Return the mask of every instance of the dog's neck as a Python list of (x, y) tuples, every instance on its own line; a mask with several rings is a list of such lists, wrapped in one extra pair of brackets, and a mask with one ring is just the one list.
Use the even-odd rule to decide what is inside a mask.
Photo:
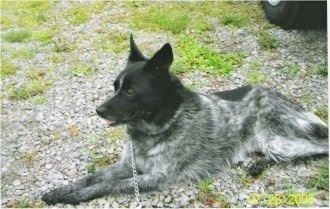
[(164, 132), (174, 125), (176, 120), (181, 114), (180, 107), (183, 103), (191, 98), (196, 96), (197, 94), (185, 88), (182, 84), (179, 79), (173, 76), (171, 81), (171, 85), (163, 96), (163, 100), (161, 104), (157, 108), (154, 112), (147, 113), (144, 118), (128, 124), (128, 133), (136, 131), (148, 135), (155, 135), (160, 134)]

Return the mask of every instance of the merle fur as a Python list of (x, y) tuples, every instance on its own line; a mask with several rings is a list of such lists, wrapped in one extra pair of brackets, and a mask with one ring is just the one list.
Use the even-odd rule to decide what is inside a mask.
[[(292, 103), (281, 94), (266, 87), (257, 85), (243, 87), (233, 90), (204, 95), (193, 92), (187, 89), (181, 84), (180, 80), (169, 72), (169, 68), (173, 60), (172, 50), (170, 44), (165, 44), (152, 58), (148, 59), (140, 52), (131, 36), (130, 42), (131, 50), (127, 65), (114, 82), (116, 92), (97, 108), (97, 112), (101, 117), (116, 122), (112, 124), (126, 124), (129, 137), (120, 162), (110, 166), (103, 170), (87, 176), (67, 186), (58, 188), (44, 195), (42, 199), (49, 204), (62, 203), (76, 204), (106, 195), (114, 195), (118, 193), (132, 193), (134, 189), (131, 164), (128, 145), (132, 140), (134, 147), (140, 192), (158, 189), (172, 183), (181, 182), (195, 182), (219, 173), (225, 171), (230, 165), (244, 160), (248, 154), (255, 152), (263, 152), (264, 158), (249, 169), (251, 175), (258, 175), (270, 162), (290, 161), (299, 158), (328, 153), (328, 129), (326, 124), (313, 114), (307, 112), (299, 106)], [(135, 93), (130, 96), (126, 93), (128, 89), (133, 89)]]

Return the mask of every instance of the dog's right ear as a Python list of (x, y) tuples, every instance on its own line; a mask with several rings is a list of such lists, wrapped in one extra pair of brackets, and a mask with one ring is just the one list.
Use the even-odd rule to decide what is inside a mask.
[(140, 51), (135, 43), (134, 38), (133, 40), (133, 36), (131, 33), (130, 38), (130, 52), (128, 61), (131, 62), (136, 62), (146, 60), (146, 59)]

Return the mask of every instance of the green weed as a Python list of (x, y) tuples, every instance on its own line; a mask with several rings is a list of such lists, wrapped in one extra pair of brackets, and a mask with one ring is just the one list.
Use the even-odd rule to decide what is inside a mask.
[(149, 17), (151, 23), (156, 25), (161, 29), (165, 30), (166, 31), (170, 31), (174, 34), (177, 34), (186, 29), (188, 25), (191, 22), (189, 21), (190, 17), (186, 14), (182, 14), (173, 16), (171, 14), (167, 13), (156, 13), (158, 14), (153, 14)]
[(84, 23), (88, 22), (92, 13), (97, 13), (101, 11), (106, 2), (105, 2), (99, 1), (101, 2), (94, 2), (90, 4), (82, 6), (83, 5), (78, 5), (71, 7), (65, 16), (66, 18), (71, 24), (76, 26)]
[(293, 76), (297, 75), (300, 70), (300, 66), (296, 64), (292, 64), (284, 68), (284, 71), (288, 74)]
[(32, 98), (32, 103), (36, 105), (41, 105), (47, 103), (47, 100), (45, 96), (41, 95), (37, 95)]
[(124, 128), (120, 127), (115, 127), (111, 129), (111, 131), (106, 134), (107, 141), (111, 144), (115, 144), (118, 140), (122, 140), (126, 136), (126, 132)]
[(49, 59), (51, 62), (56, 63), (61, 63), (65, 61), (64, 55), (63, 57), (61, 54), (54, 53)]
[(201, 202), (206, 206), (209, 207), (216, 205), (220, 208), (226, 208), (230, 207), (229, 203), (226, 202), (215, 190), (212, 184), (213, 184), (213, 180), (209, 179), (207, 179), (202, 181), (197, 185), (197, 186), (199, 190), (198, 199)]
[(22, 42), (30, 38), (32, 35), (31, 31), (30, 31), (26, 29), (21, 29), (19, 30), (12, 30), (8, 32), (7, 32), (3, 35), (3, 39), (6, 41), (11, 43), (16, 42)]
[(311, 69), (312, 73), (319, 75), (321, 75), (323, 77), (327, 77), (328, 75), (328, 67), (325, 65), (318, 65), (320, 66), (314, 65)]
[(91, 75), (95, 73), (95, 69), (90, 66), (86, 66), (79, 65), (72, 67), (70, 70), (71, 73), (76, 76), (86, 76)]
[(36, 80), (32, 80), (27, 82), (20, 87), (17, 88), (11, 87), (8, 89), (7, 88), (9, 99), (18, 100), (22, 100), (27, 99), (34, 96), (42, 94), (47, 87), (51, 84), (51, 82), (43, 79), (40, 79)]
[(212, 23), (210, 23), (210, 19), (215, 17), (220, 19), (223, 24), (230, 25), (237, 27), (241, 27), (245, 25), (250, 25), (256, 23), (260, 26), (264, 27), (267, 23), (264, 18), (262, 11), (259, 5), (246, 2), (211, 1), (193, 2), (186, 2), (175, 2), (139, 3), (133, 3), (127, 2), (126, 5), (131, 13), (129, 14), (119, 13), (109, 19), (110, 22), (125, 22), (129, 24), (134, 28), (150, 31), (160, 30), (164, 31), (168, 31), (174, 34), (178, 34), (187, 30), (195, 32), (207, 31), (212, 29)]
[(148, 6), (143, 10), (148, 10), (146, 11), (137, 10), (141, 12), (135, 13), (131, 19), (131, 23), (133, 27), (149, 31), (152, 30), (157, 30), (168, 31), (174, 34), (178, 34), (183, 31), (187, 29), (192, 23), (192, 16), (188, 13), (183, 11), (179, 12), (181, 8), (184, 9), (184, 6), (174, 3), (169, 2), (161, 6), (159, 5), (154, 5)]
[(26, 75), (26, 77), (32, 80), (36, 80), (40, 79), (45, 76), (45, 73), (41, 71), (34, 68), (27, 70)]
[(36, 54), (37, 50), (33, 49), (22, 49), (20, 50), (15, 51), (12, 53), (12, 57), (18, 59), (31, 59)]
[(46, 45), (51, 43), (52, 41), (53, 35), (54, 37), (55, 32), (50, 30), (45, 30), (43, 31), (38, 32), (34, 35), (35, 37), (35, 38), (43, 44)]
[(99, 153), (95, 150), (92, 150), (89, 152), (90, 162), (87, 167), (87, 171), (90, 173), (96, 172), (95, 171), (99, 168), (101, 168), (106, 166), (110, 164), (111, 162), (111, 161), (110, 157), (101, 153)]
[(253, 62), (250, 63), (251, 69), (256, 70), (260, 70), (260, 69), (262, 65), (262, 63), (257, 61)]
[(320, 162), (317, 174), (313, 177), (309, 179), (307, 183), (308, 187), (315, 189), (320, 189), (329, 191), (329, 164), (328, 160), (322, 160), (324, 161), (320, 161)]
[(207, 193), (213, 191), (213, 180), (211, 179), (206, 179), (202, 181), (197, 185), (199, 186), (197, 186), (200, 191), (200, 192), (205, 193)]
[(1, 61), (1, 77), (4, 76), (14, 75), (18, 69), (15, 65), (3, 59)]
[(103, 49), (114, 53), (118, 53), (127, 52), (128, 48), (129, 50), (128, 35), (123, 33), (122, 33), (110, 30), (111, 31), (99, 31), (100, 34), (101, 32), (104, 38), (100, 39), (99, 38), (96, 42), (96, 45)]
[(313, 97), (309, 94), (307, 93), (302, 96), (302, 100), (304, 103), (311, 104), (313, 100)]
[(51, 1), (1, 1), (1, 21), (2, 29), (5, 29), (18, 26), (33, 29), (40, 26), (43, 23), (47, 21), (51, 18), (48, 11), (55, 3)]
[(279, 44), (277, 40), (278, 39), (276, 39), (268, 33), (264, 31), (260, 32), (259, 31), (257, 42), (262, 49), (268, 50), (272, 50), (277, 48)]
[(224, 76), (230, 74), (234, 66), (241, 64), (241, 58), (246, 55), (241, 53), (229, 54), (222, 54), (218, 53), (210, 48), (205, 46), (197, 41), (196, 39), (191, 36), (180, 36), (180, 37), (177, 43), (177, 50), (180, 56), (179, 61), (174, 64), (173, 69), (178, 73), (184, 73), (190, 70), (200, 70), (213, 75), (219, 75)]
[(241, 177), (240, 180), (240, 184), (244, 187), (249, 187), (255, 180), (256, 179), (248, 175)]
[(266, 83), (268, 82), (267, 77), (267, 76), (258, 70), (252, 69), (253, 70), (249, 70), (246, 74), (247, 83), (252, 84), (259, 84)]
[(240, 13), (234, 13), (230, 14), (227, 14), (220, 17), (220, 21), (223, 23), (221, 24), (233, 26), (238, 28), (241, 27), (246, 24), (246, 23), (248, 19), (244, 14)]
[(62, 52), (68, 52), (73, 50), (77, 47), (75, 46), (70, 43), (64, 38), (59, 38), (55, 40), (54, 41), (54, 51), (59, 53)]
[(322, 107), (318, 107), (314, 113), (324, 121), (327, 123), (328, 121), (328, 109), (326, 107), (320, 106)]
[(69, 22), (70, 23), (73, 25), (79, 25), (88, 21), (89, 19), (89, 15), (85, 8), (83, 7), (77, 6), (73, 6), (75, 7), (70, 8), (67, 15), (66, 15)]

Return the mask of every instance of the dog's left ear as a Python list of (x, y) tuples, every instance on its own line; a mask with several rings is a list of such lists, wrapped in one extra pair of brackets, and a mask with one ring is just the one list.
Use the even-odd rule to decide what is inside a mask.
[(138, 48), (135, 42), (132, 33), (130, 36), (130, 52), (128, 61), (131, 62), (136, 62), (146, 60), (146, 59)]
[(168, 43), (167, 43), (157, 52), (155, 54), (148, 62), (148, 68), (154, 70), (168, 70), (173, 61), (173, 54), (171, 45)]

